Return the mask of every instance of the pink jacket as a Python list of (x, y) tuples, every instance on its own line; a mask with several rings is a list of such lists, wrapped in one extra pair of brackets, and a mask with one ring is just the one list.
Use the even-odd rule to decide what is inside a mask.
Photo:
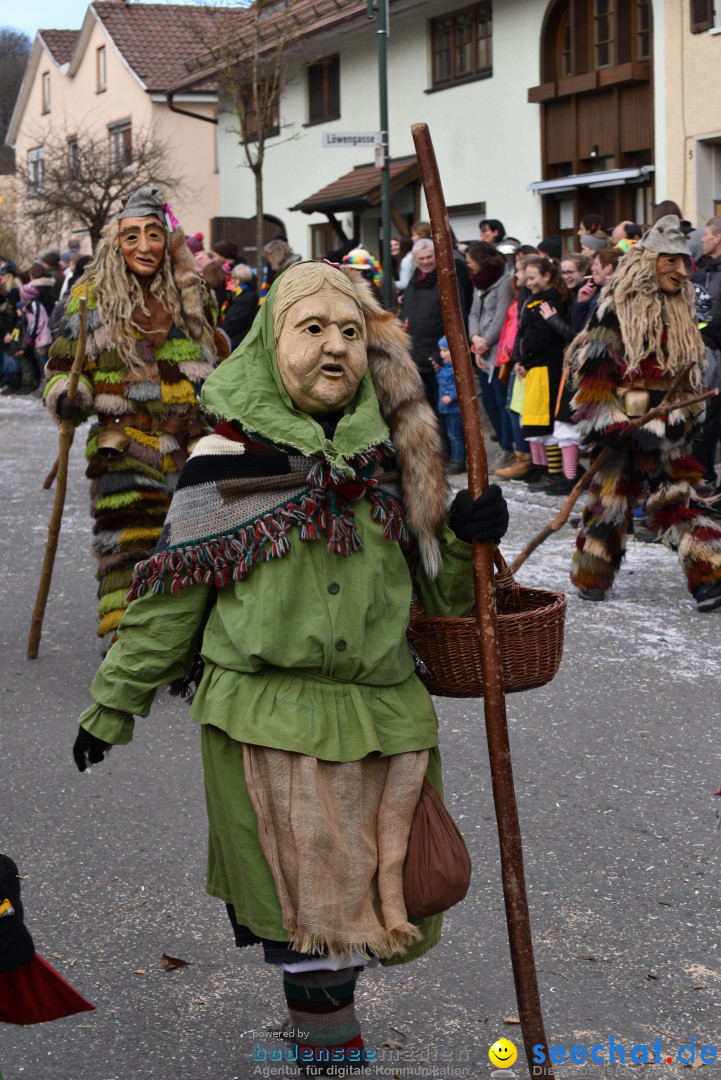
[(507, 312), (501, 331), (498, 343), (496, 362), (496, 367), (500, 367), (504, 363), (510, 361), (512, 355), (518, 328), (519, 317), (517, 299), (514, 299)]

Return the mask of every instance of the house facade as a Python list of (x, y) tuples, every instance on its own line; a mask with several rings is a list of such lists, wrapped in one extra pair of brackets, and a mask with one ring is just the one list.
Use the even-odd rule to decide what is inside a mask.
[[(41, 199), (46, 146), (64, 144), (71, 156), (73, 141), (80, 133), (93, 137), (99, 153), (109, 155), (112, 160), (132, 162), (134, 145), (149, 134), (167, 146), (167, 174), (179, 179), (177, 190), (164, 193), (188, 235), (199, 231), (208, 236), (211, 219), (217, 215), (219, 191), (216, 146), (217, 90), (211, 82), (175, 98), (171, 110), (164, 88), (185, 72), (184, 58), (200, 48), (188, 23), (188, 7), (160, 4), (129, 5), (119, 0), (100, 0), (89, 6), (80, 30), (43, 30), (36, 37), (5, 142), (15, 148), (17, 162), (25, 162)], [(70, 228), (70, 235), (44, 238), (44, 242), (90, 250), (88, 237)], [(22, 196), (18, 195), (18, 226), (23, 233), (23, 206)], [(28, 251), (38, 241), (26, 231)], [(175, 108), (195, 114), (188, 117)]]
[[(610, 224), (625, 218), (647, 221), (655, 198), (671, 197), (676, 181), (668, 164), (672, 152), (665, 117), (672, 76), (667, 70), (668, 55), (679, 47), (668, 31), (669, 8), (683, 0), (484, 0), (470, 4), (457, 0), (390, 0), (388, 55), (389, 136), (394, 234), (401, 234), (413, 220), (427, 216), (415, 162), (411, 124), (426, 121), (433, 137), (452, 225), (459, 240), (477, 240), (480, 217), (500, 218), (508, 233), (530, 244), (551, 233), (562, 233), (567, 246), (573, 249), (578, 221), (586, 213), (600, 213)], [(318, 257), (339, 244), (341, 234), (358, 237), (372, 252), (380, 251), (380, 184), (372, 147), (350, 145), (344, 135), (379, 130), (377, 27), (360, 0), (313, 0), (314, 18), (288, 63), (294, 72), (280, 102), (278, 136), (269, 140), (264, 175), (264, 210), (280, 222), (293, 247), (305, 257)], [(244, 165), (234, 119), (220, 100), (219, 126), (220, 212), (224, 221), (252, 215), (254, 207), (253, 177)], [(302, 11), (307, 0), (295, 0)]]
[(665, 193), (679, 204), (688, 220), (695, 226), (702, 226), (710, 217), (721, 215), (721, 2), (717, 0), (665, 0), (665, 35), (670, 61), (667, 68), (665, 90), (665, 133), (668, 183)]

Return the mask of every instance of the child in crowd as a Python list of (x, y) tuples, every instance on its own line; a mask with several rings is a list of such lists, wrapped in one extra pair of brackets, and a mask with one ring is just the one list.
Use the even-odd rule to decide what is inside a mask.
[(466, 452), (464, 436), (451, 356), (445, 335), (438, 342), (441, 363), (436, 370), (436, 377), (438, 384), (438, 408), (450, 446), (451, 458), (445, 468), (446, 473), (453, 474), (466, 472)]

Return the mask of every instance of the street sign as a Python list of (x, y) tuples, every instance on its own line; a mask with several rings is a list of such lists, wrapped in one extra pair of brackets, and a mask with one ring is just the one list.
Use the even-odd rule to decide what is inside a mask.
[(376, 147), (382, 144), (381, 132), (322, 132), (322, 147), (342, 147), (346, 148), (363, 147)]

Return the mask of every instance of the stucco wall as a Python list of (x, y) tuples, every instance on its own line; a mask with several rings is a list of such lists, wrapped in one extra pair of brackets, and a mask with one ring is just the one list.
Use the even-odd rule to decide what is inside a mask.
[[(423, 93), (431, 84), (428, 19), (463, 6), (456, 1), (425, 8), (421, 14), (392, 18), (388, 57), (390, 151), (393, 158), (414, 153), (410, 124), (422, 120), (429, 124), (439, 162), (447, 204), (452, 205), (485, 202), (487, 215), (501, 219), (509, 232), (530, 243), (541, 238), (541, 200), (525, 190), (528, 183), (541, 177), (539, 109), (527, 103), (527, 88), (539, 82), (539, 35), (547, 0), (505, 0), (494, 5), (494, 76), (429, 94)], [(379, 124), (376, 24), (368, 20), (339, 50), (341, 72), (341, 119), (303, 129), (307, 117), (306, 78), (302, 72), (287, 90), (281, 106), (281, 122), (286, 126), (277, 143), (294, 131), (297, 137), (268, 150), (264, 180), (265, 211), (284, 220), (291, 245), (304, 256), (310, 253), (310, 225), (327, 221), (324, 214), (306, 215), (287, 209), (355, 167), (373, 160), (368, 149), (322, 149), (322, 131), (377, 131)], [(252, 174), (241, 166), (242, 154), (229, 117), (222, 115), (219, 145), (221, 215), (248, 217), (254, 213)]]
[[(208, 236), (210, 218), (218, 213), (218, 184), (215, 147), (216, 129), (214, 125), (171, 113), (166, 104), (154, 104), (105, 34), (102, 25), (95, 23), (80, 64), (72, 78), (60, 70), (45, 50), (36, 73), (16, 141), (16, 160), (26, 162), (28, 150), (41, 146), (49, 138), (64, 138), (82, 130), (96, 133), (98, 152), (108, 153), (108, 124), (130, 116), (134, 132), (151, 127), (168, 147), (169, 172), (184, 181), (183, 193), (171, 192), (164, 193), (188, 235), (200, 230)], [(96, 50), (104, 44), (106, 48), (106, 91), (97, 92)], [(82, 250), (90, 250), (87, 237), (63, 236), (43, 238), (46, 244), (82, 246)], [(42, 76), (48, 70), (50, 74), (51, 91), (50, 112), (42, 114)], [(215, 105), (193, 103), (184, 107), (211, 115)]]
[(701, 225), (714, 212), (713, 199), (721, 199), (721, 46), (721, 32), (709, 31), (698, 34), (690, 34), (689, 0), (665, 0), (666, 12), (665, 24), (667, 53), (666, 68), (666, 86), (667, 190), (658, 194), (677, 201), (693, 225)]

